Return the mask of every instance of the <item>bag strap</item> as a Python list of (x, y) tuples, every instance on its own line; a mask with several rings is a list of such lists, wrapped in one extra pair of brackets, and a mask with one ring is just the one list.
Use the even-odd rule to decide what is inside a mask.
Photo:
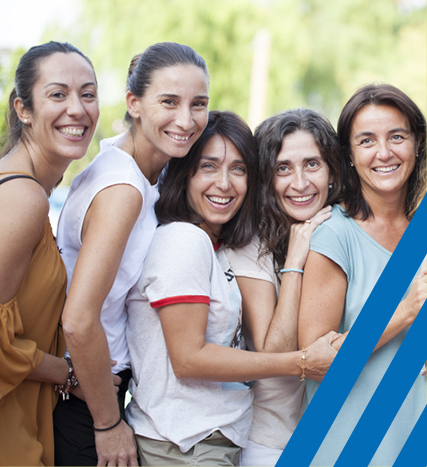
[(36, 181), (40, 186), (40, 184), (34, 177), (27, 175), (14, 175), (10, 176), (0, 180), (0, 185), (10, 180), (21, 178), (30, 179)]

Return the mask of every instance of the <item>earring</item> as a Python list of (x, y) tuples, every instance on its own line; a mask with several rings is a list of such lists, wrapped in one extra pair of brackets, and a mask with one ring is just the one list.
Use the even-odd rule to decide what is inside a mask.
[(24, 121), (23, 119), (24, 124), (28, 124), (29, 122), (29, 120), (25, 118)]
[(331, 182), (328, 186), (330, 190), (331, 188), (332, 190), (333, 185)]
[(352, 161), (350, 161), (350, 166), (353, 167), (354, 167), (354, 165)]
[(416, 154), (416, 157), (419, 157), (418, 151)]

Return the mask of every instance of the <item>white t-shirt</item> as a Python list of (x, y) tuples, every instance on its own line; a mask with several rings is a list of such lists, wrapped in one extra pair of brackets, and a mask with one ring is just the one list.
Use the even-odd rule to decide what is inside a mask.
[(101, 151), (89, 165), (73, 181), (59, 219), (57, 237), (57, 244), (67, 271), (67, 293), (69, 288), (77, 258), (82, 245), (81, 238), (83, 223), (88, 209), (96, 195), (102, 190), (110, 186), (121, 184), (133, 185), (142, 195), (143, 205), (139, 216), (131, 233), (113, 285), (101, 309), (101, 321), (105, 331), (110, 351), (110, 358), (119, 362), (111, 370), (116, 373), (130, 367), (130, 359), (125, 336), (125, 331), (127, 316), (125, 310), (125, 301), (127, 293), (140, 276), (146, 255), (157, 225), (157, 221), (154, 210), (154, 205), (159, 196), (157, 185), (152, 186), (142, 173), (133, 158), (127, 153), (112, 145), (117, 137), (101, 141)]
[[(253, 420), (249, 435), (250, 440), (261, 445), (277, 449), (284, 449), (301, 417), (305, 385), (298, 376), (285, 376), (260, 380), (256, 382), (254, 387)], [(239, 250), (225, 249), (235, 275), (268, 281), (275, 286), (277, 297), (279, 293), (280, 284), (275, 273), (272, 255), (262, 256), (258, 261), (258, 254), (259, 242), (258, 238), (254, 238), (250, 244), (244, 248)]]
[(133, 398), (127, 409), (127, 419), (136, 434), (154, 439), (174, 442), (184, 453), (214, 431), (218, 430), (237, 445), (245, 447), (252, 416), (252, 390), (243, 383), (216, 382), (176, 378), (169, 359), (158, 312), (158, 307), (178, 303), (205, 303), (209, 305), (209, 311), (205, 342), (226, 346), (240, 347), (241, 341), (241, 295), (222, 246), (215, 253), (211, 240), (203, 230), (189, 223), (177, 222), (158, 227), (155, 235), (140, 279), (130, 292), (127, 301), (129, 319), (126, 333), (130, 352), (133, 376), (129, 386)]

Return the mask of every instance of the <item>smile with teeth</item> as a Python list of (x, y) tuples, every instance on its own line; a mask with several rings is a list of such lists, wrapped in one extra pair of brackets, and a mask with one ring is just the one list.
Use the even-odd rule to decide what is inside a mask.
[(65, 127), (61, 128), (58, 128), (58, 131), (66, 136), (73, 137), (79, 137), (83, 136), (85, 129), (85, 127), (78, 127), (80, 128), (74, 127)]
[(208, 200), (214, 203), (219, 204), (225, 205), (230, 203), (231, 202), (233, 198), (229, 197), (227, 198), (223, 198), (212, 196), (207, 196)]
[(382, 167), (377, 167), (373, 169), (375, 172), (384, 173), (392, 172), (396, 170), (399, 166), (400, 165), (392, 165), (394, 166)]
[(188, 141), (191, 136), (192, 135), (183, 136), (175, 134), (165, 132), (171, 138), (177, 141)]
[(304, 196), (296, 197), (289, 196), (290, 199), (295, 202), (304, 202), (308, 201), (313, 198), (314, 198), (315, 194), (311, 194), (313, 195), (308, 195)]

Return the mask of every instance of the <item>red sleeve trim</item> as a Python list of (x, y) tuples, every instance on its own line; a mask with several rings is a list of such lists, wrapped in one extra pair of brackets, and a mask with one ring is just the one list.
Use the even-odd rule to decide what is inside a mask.
[(173, 304), (186, 303), (201, 303), (210, 305), (210, 297), (206, 296), (196, 295), (185, 295), (181, 296), (170, 297), (149, 303), (152, 308), (158, 308), (164, 306)]

